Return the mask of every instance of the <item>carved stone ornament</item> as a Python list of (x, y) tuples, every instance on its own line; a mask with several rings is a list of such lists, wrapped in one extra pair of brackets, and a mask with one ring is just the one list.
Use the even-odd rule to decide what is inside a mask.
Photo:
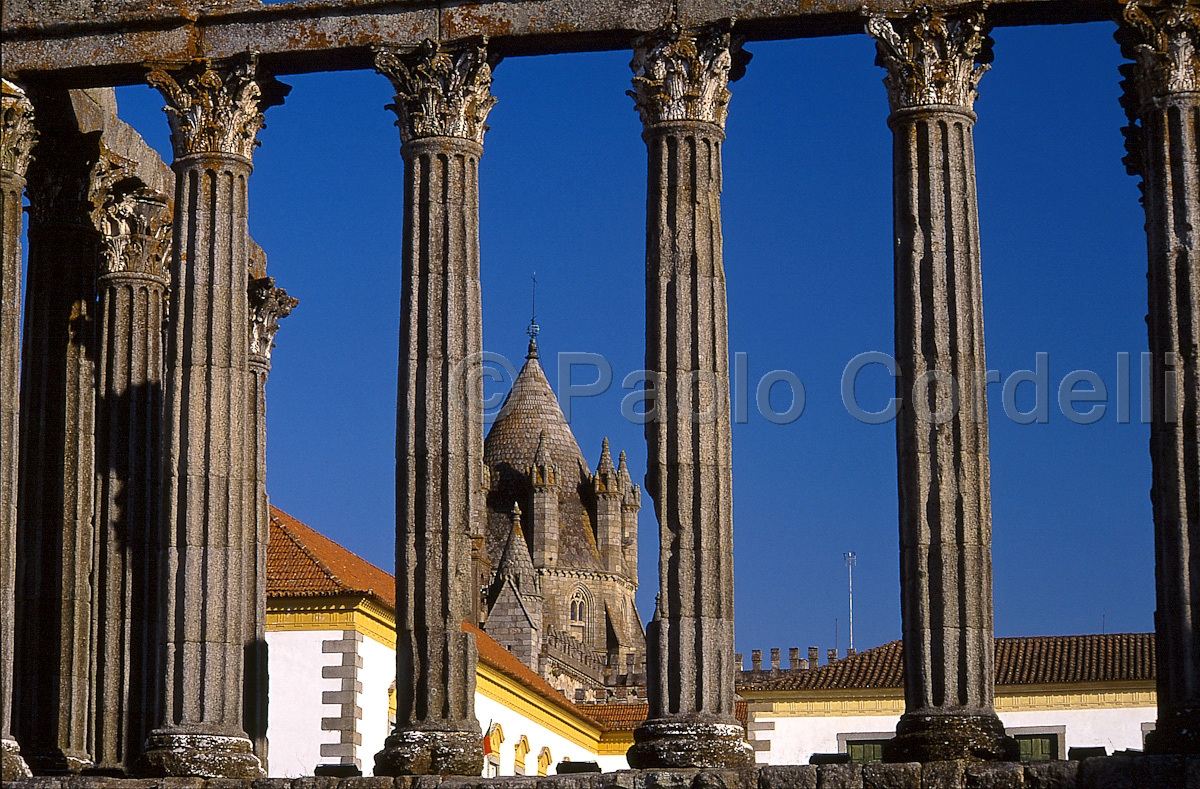
[(888, 70), (884, 81), (893, 111), (927, 107), (949, 107), (970, 112), (977, 97), (977, 87), (992, 58), (991, 42), (981, 9), (951, 15), (922, 6), (911, 15), (894, 19), (879, 15), (869, 16), (866, 27), (867, 33), (876, 39), (877, 53), (876, 64)]
[(1127, 30), (1124, 53), (1136, 61), (1138, 67), (1131, 85), (1135, 94), (1134, 98), (1139, 109), (1154, 99), (1169, 94), (1200, 92), (1200, 52), (1196, 49), (1200, 38), (1200, 5), (1193, 0), (1128, 0), (1123, 15)]
[(275, 286), (273, 277), (262, 277), (251, 281), (249, 287), (250, 325), (250, 356), (269, 360), (274, 343), (273, 339), (278, 329), (278, 322), (289, 315), (300, 300), (288, 296), (285, 290)]
[(452, 52), (426, 38), (416, 51), (403, 54), (393, 48), (377, 46), (374, 50), (375, 69), (393, 83), (396, 101), (386, 107), (395, 112), (402, 142), (407, 143), (419, 138), (446, 137), (466, 139), (481, 145), (487, 128), (485, 121), (496, 100), (491, 94), (492, 66), (488, 60), (485, 44)]
[(100, 275), (109, 275), (121, 273), (141, 274), (162, 278), (167, 276), (171, 246), (172, 219), (167, 198), (134, 179), (127, 179), (110, 190), (98, 211), (97, 223), (101, 232), (100, 253)]
[(146, 80), (161, 92), (168, 104), (164, 109), (170, 122), (174, 152), (177, 159), (196, 154), (233, 154), (249, 159), (258, 143), (256, 135), (264, 125), (264, 109), (282, 102), (291, 87), (270, 78), (257, 75), (257, 56), (250, 54), (220, 62), (204, 59), (184, 64), (153, 64)]
[(34, 117), (32, 104), (21, 89), (7, 80), (2, 80), (0, 91), (0, 169), (13, 172), (24, 178), (32, 155), (32, 151), (37, 139), (37, 133), (34, 127)]
[(634, 100), (638, 112), (645, 126), (670, 121), (704, 121), (724, 128), (731, 94), (727, 87), (735, 67), (734, 54), (740, 50), (740, 43), (732, 40), (729, 22), (717, 23), (689, 31), (673, 20), (658, 30), (640, 37), (634, 41), (634, 56), (630, 66), (634, 73), (632, 90), (627, 92)]

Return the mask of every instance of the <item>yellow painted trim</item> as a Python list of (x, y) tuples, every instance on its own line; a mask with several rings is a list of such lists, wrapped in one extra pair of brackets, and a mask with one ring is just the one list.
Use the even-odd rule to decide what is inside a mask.
[(396, 645), (394, 612), (369, 597), (355, 595), (335, 597), (268, 598), (266, 629), (273, 632), (324, 630), (354, 630), (394, 650)]
[(594, 753), (598, 752), (602, 732), (597, 725), (581, 715), (575, 715), (546, 702), (519, 683), (481, 661), (477, 666), (477, 680), (476, 689), (486, 697), (540, 725), (578, 746)]
[[(744, 691), (740, 694), (749, 702), (751, 720), (763, 717), (783, 717), (895, 716), (904, 713), (904, 700), (902, 688), (854, 689), (807, 691)], [(1155, 682), (1133, 682), (1049, 684), (1045, 685), (1003, 686), (996, 689), (995, 708), (998, 713), (1022, 711), (1073, 710), (1156, 707)]]
[(597, 753), (601, 756), (625, 756), (630, 747), (634, 744), (632, 731), (604, 731), (601, 736)]

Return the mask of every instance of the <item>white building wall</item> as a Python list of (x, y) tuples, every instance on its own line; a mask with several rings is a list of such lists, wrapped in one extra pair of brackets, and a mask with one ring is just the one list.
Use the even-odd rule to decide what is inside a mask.
[[(321, 717), (332, 714), (322, 702), (322, 692), (339, 690), (338, 679), (322, 679), (322, 667), (333, 662), (322, 651), (322, 641), (342, 638), (342, 630), (323, 630), (319, 631), (267, 631), (269, 685), (268, 708), (268, 769), (271, 777), (298, 777), (312, 774), (316, 765), (322, 763), (320, 744), (337, 742), (337, 733), (321, 731)], [(386, 685), (384, 695), (386, 706)]]
[(356, 749), (364, 775), (373, 775), (374, 755), (383, 749), (385, 739), (390, 734), (389, 717), (389, 699), (388, 690), (396, 675), (396, 653), (394, 649), (366, 635), (359, 645), (359, 653), (362, 663), (358, 673), (358, 679), (362, 686), (358, 705), (363, 713), (357, 730), (361, 737), (361, 745)]
[(504, 740), (499, 749), (499, 774), (503, 776), (514, 776), (515, 747), (523, 734), (530, 744), (530, 750), (525, 760), (525, 775), (537, 775), (537, 757), (543, 747), (549, 747), (552, 759), (547, 775), (556, 774), (556, 765), (565, 759), (573, 761), (597, 761), (604, 772), (629, 768), (624, 757), (597, 757), (595, 752), (577, 745), (564, 737), (489, 698), (481, 693), (476, 692), (475, 711), (483, 732), (487, 732), (493, 722), (499, 723), (504, 733)]
[[(820, 717), (773, 717), (769, 713), (753, 715), (754, 730), (751, 738), (759, 741), (770, 740), (770, 750), (756, 750), (756, 763), (774, 765), (807, 764), (814, 753), (835, 753), (839, 751), (838, 734), (880, 733), (892, 737), (899, 719), (899, 715)], [(1065, 727), (1066, 748), (1103, 746), (1110, 751), (1143, 748), (1142, 723), (1155, 721), (1157, 714), (1155, 707), (1110, 709), (1026, 711), (1001, 713), (1000, 717), (1006, 728), (1042, 728)], [(760, 724), (775, 724), (773, 729), (762, 729)]]

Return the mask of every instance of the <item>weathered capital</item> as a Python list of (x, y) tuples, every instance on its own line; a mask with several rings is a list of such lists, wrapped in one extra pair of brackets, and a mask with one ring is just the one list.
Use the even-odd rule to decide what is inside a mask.
[(286, 290), (276, 287), (274, 278), (270, 277), (255, 278), (250, 282), (249, 289), (250, 323), (249, 333), (250, 345), (250, 355), (269, 361), (274, 337), (278, 329), (278, 322), (289, 315), (294, 307), (298, 305), (299, 300), (288, 295)]
[(96, 212), (97, 226), (101, 233), (99, 271), (102, 276), (126, 273), (167, 278), (171, 245), (172, 217), (168, 198), (134, 179), (128, 179), (115, 185), (106, 192)]
[(866, 32), (876, 39), (877, 53), (876, 64), (887, 69), (885, 80), (892, 112), (930, 107), (945, 107), (971, 113), (977, 94), (977, 86), (992, 59), (991, 39), (981, 10), (950, 12), (934, 11), (924, 5), (912, 13), (895, 19), (876, 14), (868, 18)]
[(1124, 53), (1138, 64), (1125, 88), (1132, 92), (1130, 109), (1139, 111), (1154, 100), (1171, 94), (1200, 92), (1200, 54), (1196, 48), (1200, 37), (1200, 4), (1193, 0), (1127, 0), (1123, 14), (1125, 26), (1119, 35)]
[(257, 57), (254, 53), (220, 62), (202, 59), (187, 63), (150, 64), (146, 81), (161, 92), (167, 102), (166, 112), (170, 122), (175, 159), (200, 154), (233, 154), (249, 159), (258, 143), (256, 135), (264, 125), (264, 110), (281, 103), (291, 88), (270, 77), (258, 75)]
[(485, 44), (452, 51), (427, 38), (415, 51), (403, 53), (392, 47), (374, 47), (375, 69), (392, 82), (395, 92), (395, 102), (387, 107), (395, 112), (402, 142), (407, 143), (420, 138), (445, 137), (466, 139), (481, 145), (487, 128), (485, 121), (496, 100), (490, 93), (493, 63), (489, 62)]
[(7, 80), (0, 80), (1, 85), (0, 90), (0, 170), (8, 171), (24, 177), (32, 156), (32, 151), (37, 138), (34, 122), (33, 106), (21, 89)]
[(712, 123), (723, 129), (731, 96), (727, 83), (742, 76), (748, 56), (741, 56), (741, 40), (734, 40), (730, 32), (731, 24), (728, 20), (688, 30), (675, 21), (634, 40), (634, 56), (630, 66), (634, 73), (632, 90), (627, 92), (633, 99), (645, 127), (669, 121), (699, 121)]

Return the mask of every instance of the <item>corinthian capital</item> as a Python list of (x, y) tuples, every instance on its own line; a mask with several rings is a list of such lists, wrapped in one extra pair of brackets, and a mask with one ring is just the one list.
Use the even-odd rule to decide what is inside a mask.
[(279, 321), (288, 316), (299, 301), (289, 296), (285, 290), (277, 287), (272, 277), (264, 277), (251, 280), (249, 288), (250, 324), (250, 355), (269, 362)]
[(271, 78), (257, 74), (257, 56), (249, 54), (221, 62), (203, 59), (184, 64), (152, 64), (146, 78), (149, 84), (158, 89), (167, 102), (166, 112), (171, 126), (173, 148), (176, 159), (198, 154), (233, 154), (249, 159), (258, 143), (256, 135), (264, 125), (264, 109), (281, 103), (291, 88)]
[(129, 179), (115, 185), (106, 194), (96, 213), (97, 226), (101, 233), (100, 252), (100, 275), (126, 273), (151, 276), (164, 279), (167, 275), (171, 242), (171, 226), (172, 218), (168, 199), (135, 179)]
[(1194, 0), (1128, 0), (1123, 11), (1125, 25), (1117, 35), (1125, 55), (1136, 61), (1137, 67), (1126, 74), (1132, 78), (1126, 86), (1128, 108), (1139, 112), (1151, 100), (1171, 94), (1200, 92), (1200, 53), (1197, 48), (1200, 37), (1200, 5)]
[(32, 150), (36, 142), (37, 134), (34, 125), (33, 106), (21, 89), (7, 80), (0, 80), (1, 84), (0, 89), (0, 170), (12, 172), (24, 178), (32, 155)]
[(877, 53), (876, 64), (888, 70), (884, 80), (892, 111), (929, 107), (947, 107), (969, 112), (973, 109), (978, 84), (992, 58), (991, 45), (982, 11), (942, 12), (923, 6), (911, 14), (896, 19), (878, 15), (869, 17), (866, 27), (868, 34), (876, 39)]
[(420, 138), (439, 137), (461, 138), (482, 144), (487, 127), (485, 121), (496, 100), (491, 94), (492, 68), (484, 45), (451, 50), (426, 38), (417, 50), (403, 54), (394, 48), (377, 46), (374, 50), (375, 69), (390, 80), (395, 90), (395, 102), (387, 107), (395, 112), (402, 142), (407, 143)]
[(724, 128), (730, 96), (727, 83), (742, 76), (748, 56), (741, 56), (740, 41), (733, 41), (728, 20), (690, 30), (673, 21), (661, 28), (636, 39), (633, 61), (629, 64), (634, 73), (633, 90), (626, 92), (633, 98), (644, 126), (670, 121), (704, 121)]

